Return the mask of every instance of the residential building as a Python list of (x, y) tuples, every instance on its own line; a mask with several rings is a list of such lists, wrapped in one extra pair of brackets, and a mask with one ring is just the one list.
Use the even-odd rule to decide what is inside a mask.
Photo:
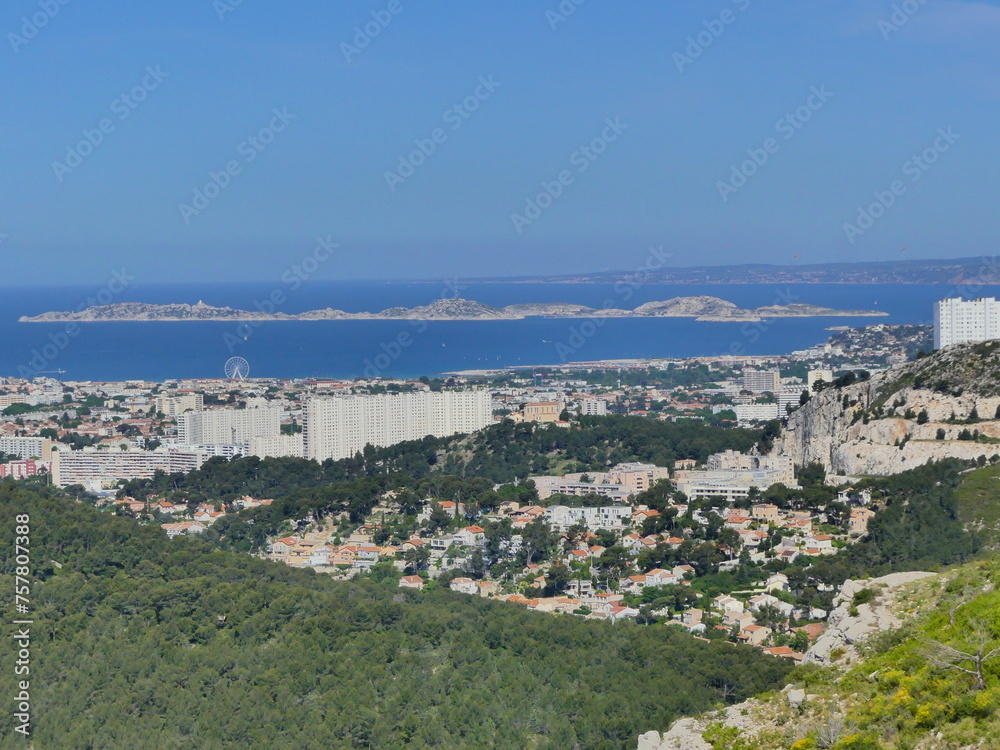
[(330, 397), (309, 399), (304, 420), (304, 456), (318, 461), (351, 457), (369, 445), (380, 447), (431, 436), (443, 437), (459, 433), (469, 433), (488, 427), (493, 423), (490, 392), (483, 390), (420, 392), (386, 395)]
[(669, 479), (669, 468), (656, 466), (652, 464), (632, 463), (624, 463), (617, 465), (607, 473), (607, 483), (619, 485), (625, 488), (632, 494), (636, 494), (648, 490), (658, 481), (662, 479)]
[(740, 454), (733, 450), (711, 455), (707, 461), (707, 471), (675, 471), (673, 481), (677, 489), (691, 498), (704, 497), (717, 497), (733, 500), (748, 497), (750, 488), (766, 489), (772, 485), (780, 483), (790, 487), (796, 487), (793, 462), (789, 456), (762, 456), (755, 454)]
[(936, 303), (934, 313), (934, 348), (938, 349), (952, 345), (969, 342), (977, 342), (1000, 338), (1000, 304), (995, 297), (986, 297), (967, 301), (959, 297), (945, 299)]
[(185, 445), (241, 445), (248, 446), (253, 438), (262, 437), (277, 437), (280, 433), (280, 427), (284, 411), (278, 407), (264, 407), (244, 409), (228, 408), (187, 412), (177, 416), (178, 442)]
[(151, 479), (157, 470), (167, 473), (187, 473), (200, 467), (208, 457), (204, 451), (171, 447), (161, 447), (154, 451), (147, 451), (124, 445), (124, 449), (107, 450), (90, 447), (76, 451), (55, 449), (52, 453), (52, 482), (57, 486), (63, 487), (73, 484), (80, 484), (90, 489), (99, 490), (112, 486), (122, 479)]
[(157, 396), (155, 400), (155, 407), (157, 412), (172, 418), (189, 411), (202, 411), (204, 407), (204, 397), (202, 393), (190, 391), (173, 394)]
[(4, 464), (0, 464), (0, 478), (5, 478), (20, 479), (40, 474), (51, 473), (51, 461), (37, 461), (33, 459), (27, 459), (20, 461), (14, 461)]
[(251, 438), (249, 446), (249, 454), (261, 458), (296, 457), (302, 457), (304, 453), (304, 443), (302, 433), (290, 435), (281, 434), (266, 436), (256, 436)]
[(776, 419), (783, 414), (778, 403), (753, 403), (751, 404), (739, 404), (733, 407), (738, 422), (753, 422), (770, 421)]
[(780, 391), (780, 372), (777, 370), (766, 370), (744, 369), (742, 373), (743, 383), (743, 389), (755, 393), (762, 393), (767, 392), (776, 393)]
[(16, 456), (21, 459), (28, 459), (35, 458), (47, 461), (51, 459), (52, 449), (52, 442), (46, 438), (36, 437), (12, 437), (0, 436), (0, 452), (12, 456)]
[(607, 401), (600, 399), (585, 399), (581, 401), (580, 414), (584, 416), (602, 416), (607, 415)]
[(545, 510), (545, 519), (554, 527), (559, 530), (564, 531), (578, 524), (583, 524), (587, 528), (593, 530), (603, 529), (612, 530), (624, 528), (631, 517), (632, 511), (631, 506), (613, 506), (582, 508), (572, 508), (560, 505), (551, 506)]

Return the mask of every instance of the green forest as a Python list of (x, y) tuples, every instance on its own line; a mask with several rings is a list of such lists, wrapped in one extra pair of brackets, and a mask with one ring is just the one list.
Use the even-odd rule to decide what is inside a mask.
[[(441, 589), (426, 593), (403, 591), (373, 579), (347, 583), (215, 548), (208, 541), (184, 538), (168, 541), (161, 529), (96, 511), (49, 488), (0, 481), (0, 513), (4, 527), (3, 591), (13, 592), (15, 516), (29, 513), (33, 567), (31, 684), (34, 718), (33, 744), (38, 750), (288, 748), (632, 748), (639, 732), (668, 725), (675, 718), (778, 686), (790, 665), (753, 649), (700, 641), (666, 626), (615, 625), (528, 613), (514, 606), (466, 597)], [(4, 712), (0, 747), (26, 747)], [(12, 669), (1, 670), (3, 695), (15, 695)], [(12, 641), (1, 639), (0, 659), (13, 664)]]

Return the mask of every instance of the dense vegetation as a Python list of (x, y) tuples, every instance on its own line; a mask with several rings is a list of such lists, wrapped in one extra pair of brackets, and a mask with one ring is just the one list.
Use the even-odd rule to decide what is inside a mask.
[[(429, 592), (402, 591), (375, 580), (349, 583), (216, 549), (204, 540), (185, 538), (168, 541), (161, 529), (87, 508), (46, 487), (0, 481), (3, 591), (12, 592), (14, 521), (17, 514), (30, 513), (33, 576), (31, 688), (35, 715), (34, 746), (44, 750), (282, 749), (343, 748), (632, 748), (639, 731), (667, 725), (676, 717), (779, 685), (789, 665), (752, 649), (700, 641), (666, 626), (613, 625), (530, 613), (517, 607), (458, 595), (440, 588)], [(0, 718), (0, 747), (24, 747), (7, 711)], [(12, 669), (0, 670), (0, 692), (14, 696)], [(13, 641), (0, 638), (0, 661), (13, 665)]]

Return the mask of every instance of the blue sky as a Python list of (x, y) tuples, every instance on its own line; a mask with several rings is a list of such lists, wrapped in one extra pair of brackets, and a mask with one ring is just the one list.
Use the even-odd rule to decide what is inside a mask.
[[(314, 251), (318, 236), (340, 243), (339, 255), (315, 272), (315, 278), (437, 278), (633, 269), (644, 263), (650, 246), (662, 246), (676, 265), (752, 262), (796, 263), (991, 254), (996, 251), (1000, 107), (1000, 3), (956, 0), (907, 0), (909, 15), (880, 0), (813, 0), (803, 3), (725, 0), (683, 2), (586, 0), (546, 0), (469, 3), (404, 0), (344, 3), (211, 0), (159, 3), (10, 0), (0, 13), (0, 87), (6, 115), (0, 121), (0, 285), (101, 282), (123, 265), (141, 281), (273, 280)], [(365, 46), (356, 28), (379, 31)]]

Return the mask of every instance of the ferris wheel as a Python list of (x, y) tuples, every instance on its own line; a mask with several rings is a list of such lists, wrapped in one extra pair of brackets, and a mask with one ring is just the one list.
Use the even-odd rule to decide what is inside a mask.
[(250, 368), (248, 361), (244, 357), (234, 356), (227, 360), (224, 366), (226, 377), (232, 380), (244, 380), (248, 377)]

